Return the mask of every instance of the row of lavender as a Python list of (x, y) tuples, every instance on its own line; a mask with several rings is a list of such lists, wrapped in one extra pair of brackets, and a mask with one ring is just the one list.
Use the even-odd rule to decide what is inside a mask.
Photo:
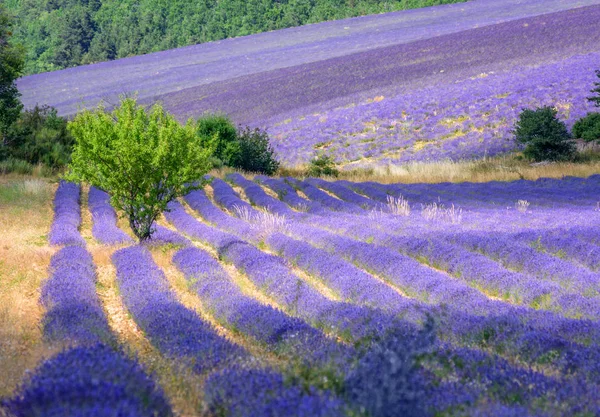
[(42, 320), (43, 335), (46, 342), (53, 345), (66, 347), (64, 351), (46, 360), (25, 380), (14, 396), (0, 403), (0, 410), (11, 416), (115, 416), (172, 416), (171, 407), (162, 390), (137, 362), (126, 355), (118, 346), (96, 291), (96, 271), (92, 257), (85, 247), (85, 243), (78, 230), (82, 219), (79, 208), (80, 189), (77, 185), (61, 182), (57, 190), (55, 200), (55, 215), (49, 238), (51, 244), (64, 246), (53, 255), (49, 268), (49, 277), (43, 285), (40, 302), (46, 310)]
[[(42, 304), (48, 309), (43, 322), (45, 336), (49, 342), (77, 346), (45, 362), (23, 386), (14, 398), (6, 401), (3, 406), (13, 415), (131, 415), (171, 415), (170, 407), (161, 392), (136, 363), (128, 359), (116, 348), (117, 342), (111, 333), (95, 289), (95, 266), (78, 232), (81, 221), (79, 206), (80, 188), (74, 184), (60, 183), (55, 200), (55, 215), (51, 235), (64, 238), (50, 241), (55, 245), (67, 245), (54, 256), (50, 267), (51, 277), (45, 285), (42, 294)], [(204, 387), (209, 409), (233, 415), (285, 415), (324, 416), (342, 415), (342, 403), (326, 393), (308, 392), (298, 386), (289, 386), (282, 375), (219, 335), (193, 311), (186, 308), (178, 302), (163, 273), (154, 263), (148, 249), (140, 245), (117, 250), (112, 257), (117, 270), (117, 280), (124, 303), (151, 342), (163, 355), (183, 363), (199, 374), (211, 373)], [(243, 329), (278, 351), (296, 349), (299, 340), (306, 339), (302, 354), (313, 355), (316, 346), (332, 346), (317, 356), (323, 363), (331, 357), (322, 353), (336, 353), (340, 358), (348, 358), (348, 353), (305, 324), (259, 304), (241, 294), (227, 292), (235, 306), (244, 309), (231, 317), (232, 310), (220, 309), (231, 318), (238, 316), (238, 326), (245, 322)], [(94, 236), (101, 242), (112, 244), (131, 240), (116, 225), (116, 217), (105, 193), (93, 188), (90, 192), (90, 210), (92, 214)], [(199, 268), (219, 277), (218, 263), (199, 250), (178, 253), (178, 261), (191, 281), (200, 278), (195, 273)], [(189, 241), (171, 230), (161, 227), (151, 245), (167, 243), (187, 246)], [(221, 283), (210, 281), (213, 290), (228, 283), (223, 275)], [(258, 325), (250, 320), (262, 318)]]
[[(369, 224), (366, 211), (359, 206), (336, 199), (337, 209), (346, 205), (350, 212), (363, 211), (364, 217), (346, 218), (339, 212), (320, 217), (298, 212), (286, 212), (291, 209), (269, 196), (259, 187), (237, 175), (230, 178), (244, 189), (250, 202), (288, 216), (289, 224), (278, 229), (288, 235), (270, 232), (264, 243), (290, 260), (290, 264), (302, 269), (338, 291), (340, 298), (367, 306), (371, 301), (359, 298), (365, 296), (383, 301), (377, 290), (377, 282), (372, 276), (379, 276), (398, 288), (415, 290), (409, 303), (396, 301), (390, 307), (405, 319), (419, 321), (414, 309), (427, 312), (426, 306), (445, 304), (450, 306), (450, 318), (439, 332), (443, 339), (459, 345), (475, 345), (492, 349), (502, 356), (529, 360), (534, 365), (551, 363), (551, 367), (561, 373), (566, 380), (554, 381), (557, 391), (553, 393), (563, 408), (568, 406), (568, 395), (580, 389), (583, 381), (594, 383), (597, 373), (594, 347), (598, 341), (597, 316), (587, 320), (565, 319), (559, 314), (514, 306), (492, 300), (465, 284), (460, 284), (444, 275), (421, 266), (413, 260), (385, 247), (360, 241), (339, 236), (335, 230), (348, 224), (348, 220)], [(262, 239), (255, 226), (264, 220), (264, 214), (249, 206), (225, 182), (213, 180), (212, 185), (215, 201), (227, 208), (232, 213), (238, 213), (246, 222), (230, 217), (215, 207), (201, 190), (186, 196), (187, 203), (207, 221), (219, 228), (252, 242)], [(247, 244), (226, 236), (197, 221), (175, 203), (167, 217), (174, 225), (194, 239), (199, 239), (212, 246), (226, 257), (231, 240), (236, 246), (245, 245), (247, 257), (266, 266), (270, 272), (274, 263), (249, 254), (256, 250)], [(299, 236), (315, 245), (342, 255), (372, 272), (371, 281), (375, 292), (369, 293), (361, 288), (361, 275), (333, 255), (292, 239)], [(266, 273), (252, 269), (244, 269), (252, 281), (285, 304), (287, 294), (294, 294), (281, 283), (265, 282)], [(492, 374), (503, 367), (501, 358), (495, 357), (487, 363)], [(241, 269), (246, 266), (245, 259), (239, 260), (239, 248), (235, 255), (228, 259)], [(281, 194), (284, 200), (296, 200), (300, 198), (292, 188)], [(536, 383), (525, 382), (525, 376), (513, 376), (526, 386), (535, 387)], [(313, 187), (312, 194), (317, 195), (320, 190), (304, 182), (302, 190)], [(269, 179), (270, 184), (278, 183), (279, 189), (286, 189), (285, 183)], [(323, 198), (321, 202), (305, 201), (305, 205), (320, 204), (328, 198)], [(332, 272), (329, 265), (341, 268), (338, 274)], [(494, 375), (495, 380), (494, 384), (502, 384), (500, 375)], [(360, 324), (365, 327), (378, 326), (375, 322)], [(593, 409), (598, 406), (590, 403), (581, 407)], [(278, 272), (278, 280), (290, 274)], [(413, 303), (418, 299), (425, 303), (418, 306)], [(482, 378), (475, 371), (470, 378)], [(541, 376), (528, 374), (534, 380)], [(529, 395), (526, 389), (518, 395)], [(334, 198), (324, 192), (322, 197)], [(296, 294), (294, 299), (300, 299), (302, 294)], [(441, 314), (434, 307), (433, 314)], [(573, 371), (578, 378), (570, 378)], [(469, 351), (476, 358), (478, 353)], [(415, 288), (421, 282), (423, 287)]]

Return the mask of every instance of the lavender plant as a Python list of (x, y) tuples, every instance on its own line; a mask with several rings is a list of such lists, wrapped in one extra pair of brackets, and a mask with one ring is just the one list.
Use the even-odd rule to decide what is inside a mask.
[(219, 335), (205, 322), (198, 317), (195, 312), (187, 309), (177, 301), (162, 272), (154, 263), (148, 250), (140, 246), (121, 249), (113, 254), (112, 258), (117, 270), (117, 279), (124, 303), (146, 335), (164, 354), (187, 362), (198, 372), (233, 363), (247, 355), (244, 349), (233, 344)]
[(15, 397), (3, 402), (3, 407), (11, 416), (22, 417), (63, 416), (67, 415), (109, 417), (124, 415), (135, 417), (149, 416), (156, 417), (169, 417), (174, 415), (162, 389), (148, 376), (137, 362), (128, 358), (125, 354), (103, 345), (82, 346), (67, 350), (44, 362), (36, 369)]
[(41, 303), (47, 310), (42, 321), (44, 337), (51, 342), (62, 342), (92, 345), (103, 342), (105, 343), (114, 342), (113, 337), (109, 329), (107, 320), (96, 292), (96, 270), (91, 256), (84, 248), (77, 246), (68, 246), (53, 255), (50, 264), (51, 277), (44, 284), (41, 294)]
[(81, 223), (81, 217), (79, 204), (80, 194), (81, 191), (79, 186), (75, 184), (61, 181), (56, 192), (54, 200), (54, 216), (49, 235), (49, 242), (53, 245), (83, 245), (84, 241), (78, 230)]
[(92, 233), (95, 239), (104, 244), (109, 244), (128, 243), (133, 240), (122, 230), (117, 226), (117, 216), (113, 208), (110, 204), (110, 198), (107, 193), (94, 187), (90, 187), (88, 200), (88, 204), (92, 217), (93, 224), (92, 227)]

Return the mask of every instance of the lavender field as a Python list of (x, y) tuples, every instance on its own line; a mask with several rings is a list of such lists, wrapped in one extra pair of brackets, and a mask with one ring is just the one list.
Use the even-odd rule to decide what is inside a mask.
[[(600, 307), (600, 177), (485, 183), (398, 184), (241, 176), (232, 173), (170, 204), (151, 243), (134, 245), (130, 230), (119, 222), (105, 192), (62, 182), (55, 193), (49, 239), (53, 252), (40, 294), (41, 330), (45, 343), (63, 346), (62, 352), (40, 364), (2, 406), (9, 415), (163, 416), (174, 415), (254, 416), (591, 416), (600, 413), (599, 385)], [(191, 390), (198, 405), (193, 411), (181, 412), (181, 390)], [(188, 376), (184, 381), (169, 377), (161, 360)], [(144, 362), (141, 366), (131, 356), (132, 350)]]
[(346, 168), (385, 166), (412, 161), (456, 160), (495, 155), (516, 149), (510, 133), (520, 109), (546, 105), (555, 106), (569, 126), (593, 107), (586, 100), (600, 62), (600, 2), (596, 0), (477, 0), (469, 2), (323, 23), (221, 41), (21, 78), (18, 83), (25, 105), (46, 104), (55, 106), (62, 115), (73, 115), (79, 107), (94, 107), (101, 99), (115, 104), (119, 94), (136, 92), (141, 100), (149, 103), (159, 100), (182, 120), (213, 110), (230, 114), (234, 122), (267, 128), (279, 157), (286, 166), (303, 165), (321, 151), (332, 155)]

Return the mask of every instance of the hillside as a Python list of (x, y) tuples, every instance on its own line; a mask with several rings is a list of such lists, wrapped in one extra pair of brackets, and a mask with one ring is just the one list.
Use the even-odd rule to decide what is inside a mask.
[(210, 111), (224, 111), (239, 123), (268, 127), (275, 147), (286, 166), (304, 163), (318, 152), (328, 151), (346, 166), (383, 165), (411, 160), (457, 159), (502, 153), (514, 147), (509, 134), (519, 110), (524, 107), (548, 104), (558, 106), (563, 119), (571, 123), (592, 107), (585, 100), (600, 60), (600, 0), (563, 1), (481, 0), (470, 2), (323, 23), (199, 45), (21, 78), (18, 84), (27, 107), (37, 103), (55, 105), (61, 114), (73, 115), (79, 106), (93, 107), (101, 100), (114, 103), (120, 94), (136, 93), (143, 102), (161, 101), (182, 120)]
[(58, 0), (46, 1), (8, 0), (7, 5), (18, 18), (15, 40), (28, 47), (26, 69), (28, 74), (50, 71), (96, 62), (137, 55), (205, 42), (318, 22), (392, 11), (465, 1), (461, 0), (415, 0), (405, 1), (357, 0), (253, 0), (249, 1), (231, 0), (174, 1), (148, 0)]

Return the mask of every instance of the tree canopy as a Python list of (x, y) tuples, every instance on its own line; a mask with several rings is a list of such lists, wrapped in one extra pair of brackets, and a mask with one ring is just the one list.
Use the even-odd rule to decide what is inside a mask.
[(209, 158), (213, 150), (202, 146), (196, 135), (195, 126), (191, 120), (183, 126), (159, 104), (147, 109), (137, 104), (136, 99), (126, 98), (109, 114), (101, 105), (96, 111), (84, 111), (78, 114), (68, 127), (75, 141), (72, 158), (66, 178), (77, 182), (84, 181), (111, 194), (111, 203), (126, 216), (135, 235), (142, 241), (150, 238), (155, 222), (171, 201), (203, 185), (202, 177), (211, 167)]
[[(18, 118), (22, 109), (22, 105), (19, 98), (20, 96), (16, 86), (15, 81), (21, 74), (24, 67), (24, 54), (22, 48), (14, 45), (11, 41), (14, 23), (12, 17), (0, 2), (0, 147), (4, 147), (8, 130)], [(4, 150), (0, 149), (0, 157)]]

